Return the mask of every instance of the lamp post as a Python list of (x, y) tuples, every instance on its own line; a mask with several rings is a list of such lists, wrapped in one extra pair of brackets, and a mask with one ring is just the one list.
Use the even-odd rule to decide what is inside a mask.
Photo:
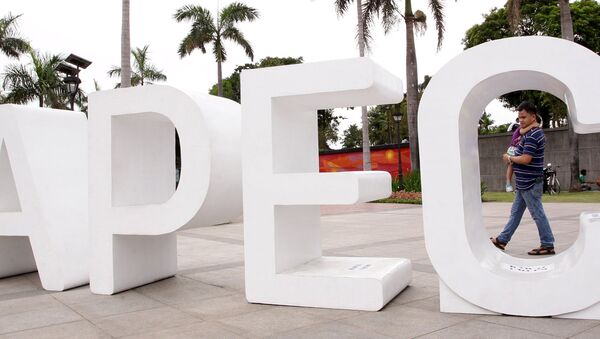
[(74, 103), (76, 95), (78, 91), (79, 85), (81, 81), (78, 76), (69, 76), (71, 75), (64, 77), (63, 81), (67, 86), (67, 91), (69, 95), (70, 103), (70, 108), (73, 112), (74, 108)]
[(70, 109), (74, 111), (74, 103), (81, 81), (79, 77), (79, 73), (81, 69), (86, 69), (92, 62), (73, 54), (71, 54), (56, 67), (56, 71), (64, 74), (63, 82), (66, 84), (68, 95), (69, 93)]
[(400, 127), (400, 123), (402, 119), (402, 113), (397, 107), (393, 115), (394, 120), (396, 123), (397, 130), (398, 152), (398, 178), (399, 184), (398, 189), (401, 190), (404, 188), (403, 185), (403, 174), (402, 170), (401, 149), (401, 140)]

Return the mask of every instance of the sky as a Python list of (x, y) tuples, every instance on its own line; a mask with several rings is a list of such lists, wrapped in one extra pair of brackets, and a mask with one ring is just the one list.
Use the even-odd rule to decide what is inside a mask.
[[(94, 90), (93, 82), (94, 78), (103, 90), (113, 88), (120, 79), (108, 77), (107, 72), (112, 66), (120, 64), (121, 0), (54, 0), (50, 1), (30, 0), (1, 0), (0, 14), (24, 14), (19, 20), (19, 31), (40, 52), (66, 55), (73, 53), (92, 61), (92, 65), (80, 73), (83, 89), (88, 92)], [(344, 17), (338, 17), (332, 0), (239, 0), (259, 10), (260, 20), (238, 25), (252, 45), (256, 61), (268, 56), (289, 57), (303, 57), (305, 63), (348, 58), (359, 56), (356, 40), (356, 7), (354, 3)], [(197, 51), (181, 59), (177, 53), (179, 44), (191, 27), (189, 23), (177, 23), (172, 17), (177, 9), (188, 4), (201, 5), (214, 13), (232, 2), (224, 0), (131, 0), (131, 48), (149, 45), (150, 59), (168, 78), (165, 84), (182, 89), (205, 92), (217, 81), (217, 66), (209, 47), (207, 55)], [(446, 31), (442, 50), (436, 50), (437, 35), (432, 17), (425, 0), (413, 0), (413, 10), (421, 9), (427, 14), (429, 29), (423, 34), (416, 37), (416, 45), (420, 83), (425, 75), (433, 75), (449, 61), (463, 51), (462, 40), (467, 29), (483, 20), (483, 15), (495, 7), (502, 7), (506, 0), (444, 0)], [(386, 36), (379, 25), (374, 28), (374, 41), (368, 56), (405, 82), (405, 31), (402, 23)], [(239, 65), (250, 62), (240, 47), (231, 43), (225, 43), (228, 59), (223, 66), (223, 77), (227, 77)], [(498, 124), (514, 121), (515, 114), (503, 108), (499, 101), (494, 101), (485, 109)], [(360, 125), (360, 110), (336, 110), (345, 117), (340, 127), (340, 133), (353, 123)], [(15, 61), (0, 55), (0, 67), (16, 62), (28, 62), (27, 56)]]

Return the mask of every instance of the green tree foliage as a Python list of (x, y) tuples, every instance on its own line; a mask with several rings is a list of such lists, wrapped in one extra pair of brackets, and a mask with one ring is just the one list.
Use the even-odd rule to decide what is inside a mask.
[(351, 124), (348, 129), (345, 130), (343, 134), (343, 148), (357, 148), (361, 147), (362, 143), (362, 130), (355, 124)]
[(400, 141), (408, 136), (408, 126), (406, 116), (406, 102), (405, 99), (402, 103), (390, 105), (380, 105), (372, 107), (369, 111), (369, 124), (371, 140), (372, 145), (398, 144), (398, 135), (397, 124), (394, 119), (394, 115), (400, 112), (403, 118), (400, 122)]
[[(130, 53), (134, 58), (134, 62), (132, 71), (131, 82), (131, 86), (142, 86), (153, 83), (150, 81), (166, 81), (167, 79), (166, 75), (162, 73), (162, 70), (158, 70), (154, 65), (150, 63), (149, 52), (149, 45), (147, 45), (142, 48), (136, 48)], [(121, 67), (113, 66), (108, 72), (109, 77), (121, 77)], [(117, 83), (116, 88), (121, 87), (121, 83)]]
[(222, 81), (222, 63), (226, 61), (227, 55), (223, 42), (227, 40), (235, 43), (242, 47), (249, 58), (253, 61), (254, 55), (252, 47), (243, 34), (236, 26), (238, 23), (246, 21), (253, 21), (260, 16), (257, 10), (242, 3), (234, 2), (221, 10), (218, 14), (216, 20), (214, 20), (210, 11), (198, 5), (187, 5), (182, 7), (175, 12), (174, 18), (177, 22), (188, 21), (192, 23), (191, 29), (187, 36), (182, 40), (178, 52), (181, 58), (191, 54), (195, 49), (199, 49), (202, 53), (206, 54), (206, 45), (212, 43), (214, 57), (217, 62), (218, 96), (224, 96)]
[(491, 119), (491, 114), (484, 112), (482, 116), (479, 121), (478, 133), (481, 135), (493, 134), (504, 133), (508, 132), (509, 123), (498, 125), (493, 125), (495, 120)]
[(6, 16), (0, 19), (0, 51), (8, 57), (18, 58), (22, 54), (30, 51), (31, 48), (27, 40), (22, 38), (18, 30), (17, 21), (22, 15), (13, 16), (10, 12)]
[[(484, 16), (484, 22), (473, 26), (466, 33), (463, 42), (466, 49), (493, 40), (515, 36), (543, 35), (557, 37), (561, 37), (560, 9), (556, 0), (522, 0), (520, 4), (520, 15), (514, 33), (510, 26), (506, 7), (493, 9)], [(571, 4), (571, 11), (576, 42), (600, 54), (600, 4), (593, 0), (580, 0)], [(505, 94), (500, 98), (507, 108), (515, 109), (524, 99), (536, 105), (543, 119), (545, 128), (552, 127), (559, 127), (565, 125), (567, 108), (564, 103), (557, 98), (547, 93), (536, 91), (520, 91)]]
[(60, 55), (41, 55), (36, 52), (30, 52), (30, 57), (31, 61), (27, 64), (11, 64), (6, 66), (3, 75), (3, 89), (7, 91), (4, 101), (7, 103), (22, 104), (26, 104), (37, 99), (40, 107), (48, 107), (64, 109), (67, 107), (67, 95), (65, 87), (60, 77), (56, 72), (56, 68), (63, 59)]
[(338, 135), (340, 122), (343, 118), (335, 115), (332, 109), (323, 109), (317, 111), (318, 129), (318, 140), (319, 150), (322, 151), (331, 150), (329, 143), (336, 143), (339, 139)]
[[(241, 94), (240, 75), (243, 70), (286, 65), (299, 64), (303, 62), (303, 58), (301, 57), (293, 58), (295, 57), (266, 57), (255, 63), (247, 63), (244, 65), (238, 66), (231, 75), (222, 81), (223, 87), (223, 96), (239, 103), (241, 102)], [(209, 92), (212, 95), (218, 95), (218, 84), (214, 84)]]

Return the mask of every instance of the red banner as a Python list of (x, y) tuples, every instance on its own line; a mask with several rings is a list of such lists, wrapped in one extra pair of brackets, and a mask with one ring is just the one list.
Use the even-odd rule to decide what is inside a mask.
[[(319, 157), (320, 172), (362, 171), (362, 149), (347, 150), (323, 152)], [(398, 174), (398, 148), (394, 145), (389, 146), (378, 146), (371, 149), (371, 156), (372, 170), (385, 171), (389, 172), (394, 179)], [(403, 174), (406, 174), (410, 169), (410, 151), (408, 145), (403, 145), (401, 149), (401, 155)]]

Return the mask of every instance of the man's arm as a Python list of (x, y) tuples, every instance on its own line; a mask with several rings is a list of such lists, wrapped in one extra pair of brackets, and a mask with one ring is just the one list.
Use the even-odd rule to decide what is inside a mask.
[(529, 154), (525, 154), (518, 156), (509, 156), (508, 154), (504, 154), (503, 157), (504, 162), (508, 164), (516, 163), (517, 164), (525, 165), (529, 164), (532, 160), (532, 156)]

